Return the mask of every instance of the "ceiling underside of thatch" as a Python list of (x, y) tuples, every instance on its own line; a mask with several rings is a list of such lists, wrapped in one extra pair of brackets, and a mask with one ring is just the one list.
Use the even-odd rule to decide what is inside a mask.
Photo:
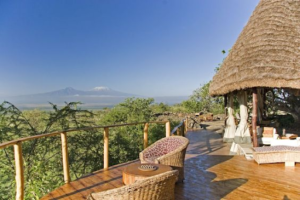
[(233, 91), (256, 87), (289, 88), (300, 89), (300, 0), (261, 0), (249, 20), (220, 69), (214, 77), (210, 85), (210, 94), (214, 96), (227, 94)]

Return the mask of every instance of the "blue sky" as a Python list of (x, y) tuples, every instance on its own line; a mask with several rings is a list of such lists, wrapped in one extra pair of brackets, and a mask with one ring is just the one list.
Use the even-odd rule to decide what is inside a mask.
[(98, 86), (106, 86), (119, 91), (148, 96), (158, 96), (191, 95), (196, 88), (212, 79), (215, 69), (224, 57), (221, 51), (230, 49), (245, 25), (259, 1), (255, 0), (134, 0), (64, 0), (18, 1), (0, 0), (0, 95), (14, 95), (40, 93), (71, 87), (83, 90), (88, 90)]

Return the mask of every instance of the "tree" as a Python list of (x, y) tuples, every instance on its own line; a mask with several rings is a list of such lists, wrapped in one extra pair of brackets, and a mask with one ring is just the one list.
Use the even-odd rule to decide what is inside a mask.
[[(93, 116), (91, 112), (77, 109), (78, 102), (66, 103), (65, 107), (59, 108), (52, 103), (53, 111), (48, 113), (36, 110), (23, 112), (9, 102), (5, 102), (0, 105), (0, 117), (1, 121), (0, 134), (0, 143), (19, 138), (52, 132), (58, 130), (65, 130), (71, 128), (79, 128), (92, 125), (87, 119)], [(61, 146), (59, 137), (48, 137), (27, 141), (22, 143), (22, 148), (24, 164), (25, 194), (25, 199), (37, 199), (62, 184), (63, 180), (61, 156)], [(84, 133), (78, 132), (78, 133), (68, 137), (69, 144), (76, 144), (81, 143), (83, 148), (79, 149), (72, 145), (69, 146), (69, 157), (72, 179), (76, 178), (88, 172), (99, 166), (99, 153), (92, 152), (98, 145), (103, 146), (97, 141), (102, 140), (102, 134), (92, 134), (88, 130)], [(1, 198), (6, 199), (11, 199), (14, 194), (14, 189), (15, 185), (13, 176), (14, 172), (13, 156), (13, 152), (11, 148), (5, 148), (0, 150), (0, 178), (0, 190)], [(84, 137), (85, 134), (91, 137)]]
[(284, 111), (292, 115), (295, 121), (299, 121), (300, 119), (300, 96), (296, 96), (291, 90), (287, 89), (274, 89), (267, 93), (267, 104), (269, 108), (269, 111), (273, 111), (278, 110)]
[(104, 116), (102, 120), (102, 124), (109, 124), (122, 123), (137, 122), (150, 121), (150, 120), (152, 116), (152, 111), (150, 106), (154, 103), (154, 99), (152, 98), (145, 99), (141, 98), (126, 98), (125, 101), (117, 105), (108, 113)]
[[(100, 112), (92, 112), (85, 110), (81, 110), (77, 108), (78, 102), (71, 102), (60, 108), (52, 103), (52, 112), (47, 112), (38, 110), (28, 111), (22, 111), (9, 102), (5, 102), (0, 105), (0, 143), (23, 137), (30, 136), (68, 129), (89, 127), (97, 125), (109, 125), (134, 122), (146, 122), (154, 120), (151, 107), (155, 99), (130, 98), (117, 105), (111, 110), (106, 109)], [(27, 141), (22, 143), (24, 165), (25, 187), (25, 199), (38, 199), (47, 193), (63, 184), (63, 178), (60, 137), (53, 136)], [(78, 131), (68, 134), (68, 147), (71, 181), (84, 175), (103, 168), (103, 129), (91, 129), (93, 130)], [(143, 148), (143, 134), (144, 124), (132, 126), (109, 128), (110, 149), (109, 153), (110, 159), (110, 165), (113, 165), (137, 159), (139, 154)], [(13, 199), (15, 194), (14, 169), (14, 154), (12, 148), (0, 149), (0, 199)], [(151, 124), (149, 127), (149, 144), (165, 136), (165, 129), (164, 125)]]
[(202, 111), (207, 112), (212, 112), (215, 114), (222, 113), (224, 109), (223, 104), (223, 97), (211, 97), (209, 94), (209, 90), (210, 82), (208, 82), (200, 87), (193, 91), (193, 93), (188, 100), (183, 102), (182, 105), (190, 112), (198, 112)]

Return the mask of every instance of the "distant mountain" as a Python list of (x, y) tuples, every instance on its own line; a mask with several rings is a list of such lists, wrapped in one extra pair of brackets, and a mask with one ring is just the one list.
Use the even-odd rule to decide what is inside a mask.
[(67, 88), (50, 92), (38, 94), (24, 95), (18, 97), (27, 97), (27, 96), (31, 97), (35, 96), (54, 97), (64, 97), (77, 96), (75, 97), (82, 96), (107, 96), (105, 97), (110, 96), (126, 97), (137, 96), (137, 95), (130, 94), (113, 90), (107, 87), (96, 87), (91, 90), (88, 91), (78, 90), (71, 87), (67, 87)]
[(67, 87), (67, 88), (50, 92), (35, 94), (15, 96), (5, 97), (0, 97), (1, 102), (5, 100), (10, 102), (18, 106), (26, 108), (33, 107), (49, 106), (48, 101), (55, 104), (62, 105), (66, 102), (75, 102), (79, 101), (85, 104), (98, 106), (103, 107), (112, 106), (121, 102), (130, 97), (140, 97), (137, 95), (121, 92), (111, 89), (107, 87), (96, 87), (91, 90), (83, 91), (85, 90), (78, 90), (71, 87)]
[[(8, 97), (0, 96), (0, 103), (4, 101), (8, 101), (12, 103), (18, 107), (22, 109), (30, 109), (35, 108), (48, 109), (52, 106), (47, 102), (50, 102), (59, 105), (64, 105), (65, 102), (81, 102), (84, 104), (81, 106), (90, 109), (96, 109), (106, 107), (111, 107), (119, 103), (124, 101), (126, 98), (133, 97), (148, 98), (139, 95), (131, 94), (118, 91), (111, 89), (107, 87), (99, 86), (101, 87), (96, 87), (90, 90), (78, 90), (71, 87), (67, 87), (67, 88), (50, 92), (35, 94), (15, 96)], [(170, 96), (168, 97), (153, 97), (156, 103), (162, 102), (168, 104), (172, 104), (179, 103), (189, 98), (186, 96)]]

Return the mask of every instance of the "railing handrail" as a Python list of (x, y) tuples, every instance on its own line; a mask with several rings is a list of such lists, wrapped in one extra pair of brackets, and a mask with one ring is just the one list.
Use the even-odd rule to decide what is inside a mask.
[(168, 122), (169, 121), (152, 121), (148, 122), (137, 122), (121, 124), (108, 125), (102, 126), (87, 127), (81, 128), (76, 128), (58, 131), (36, 135), (20, 138), (2, 143), (0, 145), (0, 149), (10, 146), (12, 146), (21, 142), (37, 139), (45, 137), (47, 137), (59, 135), (62, 133), (74, 132), (79, 131), (84, 131), (102, 128), (111, 128), (116, 127), (127, 126), (143, 124), (147, 123), (150, 124), (152, 123), (161, 124), (159, 123), (164, 124)]
[(104, 161), (103, 159), (104, 165), (104, 169), (108, 169), (109, 165), (109, 128), (125, 126), (130, 126), (135, 125), (144, 124), (144, 148), (146, 148), (148, 144), (148, 128), (149, 124), (153, 123), (160, 124), (165, 124), (166, 130), (166, 137), (171, 136), (170, 125), (170, 121), (152, 121), (148, 122), (135, 122), (131, 123), (119, 124), (100, 126), (88, 127), (80, 128), (76, 128), (65, 130), (57, 131), (50, 133), (48, 133), (21, 138), (20, 138), (0, 144), (0, 149), (11, 146), (14, 146), (14, 152), (16, 179), (16, 200), (23, 200), (25, 195), (24, 192), (24, 174), (22, 152), (22, 142), (47, 137), (61, 135), (61, 146), (62, 150), (63, 168), (65, 184), (71, 182), (70, 178), (69, 167), (68, 154), (67, 133), (71, 132), (91, 130), (95, 129), (104, 128)]
[(182, 120), (180, 123), (180, 124), (173, 128), (172, 132), (171, 130), (171, 135), (174, 135), (177, 131), (183, 124), (185, 120)]
[(176, 132), (177, 134), (178, 135), (185, 136), (186, 133), (188, 128), (188, 120), (187, 116), (184, 120), (183, 118), (182, 120), (176, 127), (175, 126), (171, 132), (171, 136), (175, 134)]

